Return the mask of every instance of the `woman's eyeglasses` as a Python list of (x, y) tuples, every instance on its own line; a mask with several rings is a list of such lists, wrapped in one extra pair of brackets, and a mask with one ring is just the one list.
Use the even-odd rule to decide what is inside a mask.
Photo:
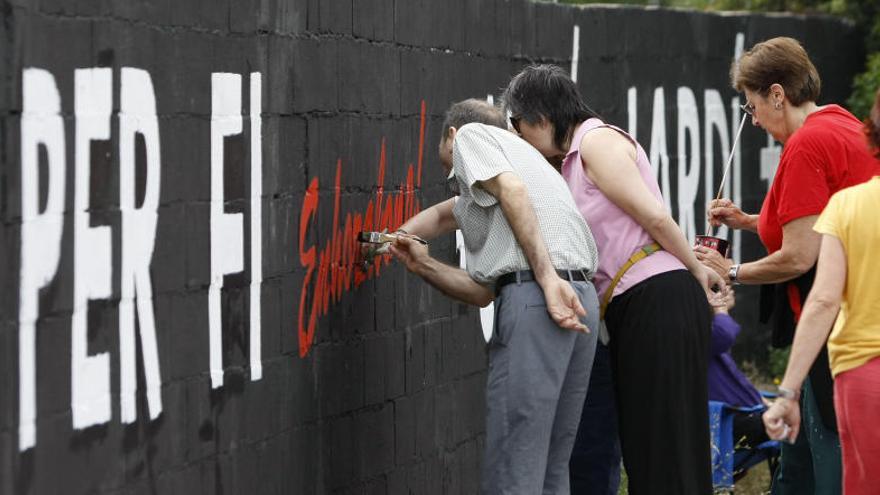
[(754, 115), (755, 108), (754, 104), (747, 102), (746, 104), (740, 105), (741, 110), (750, 116)]

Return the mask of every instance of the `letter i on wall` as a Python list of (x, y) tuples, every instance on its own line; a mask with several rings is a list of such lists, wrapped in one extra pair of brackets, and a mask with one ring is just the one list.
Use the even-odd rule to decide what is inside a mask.
[(250, 295), (250, 342), (249, 347), (251, 375), (251, 381), (262, 379), (261, 352), (261, 294), (262, 272), (262, 215), (261, 211), (262, 199), (262, 130), (261, 126), (262, 102), (261, 90), (262, 84), (261, 73), (253, 72), (250, 76), (250, 106), (249, 115), (251, 128), (250, 151), (251, 160), (250, 187), (250, 224), (251, 258), (250, 262), (251, 270)]

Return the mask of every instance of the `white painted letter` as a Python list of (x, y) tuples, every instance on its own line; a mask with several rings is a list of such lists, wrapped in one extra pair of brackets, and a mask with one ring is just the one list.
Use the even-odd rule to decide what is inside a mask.
[(211, 276), (209, 288), (209, 359), (212, 388), (217, 388), (223, 385), (221, 301), (220, 294), (225, 274), (243, 271), (243, 217), (241, 213), (224, 214), (224, 137), (242, 133), (241, 100), (241, 76), (237, 74), (223, 73), (212, 73), (211, 162), (211, 201), (210, 205), (211, 257)]
[(637, 88), (635, 86), (628, 88), (627, 95), (628, 121), (628, 128), (627, 132), (631, 135), (634, 140), (637, 140), (637, 115), (638, 111), (637, 104)]
[(252, 72), (250, 82), (250, 98), (251, 166), (250, 183), (251, 187), (250, 216), (251, 270), (250, 297), (250, 358), (251, 380), (258, 380), (262, 377), (261, 354), (261, 294), (262, 272), (262, 217), (261, 212), (262, 190), (262, 164), (261, 105), (261, 72)]
[[(136, 373), (134, 305), (136, 300), (150, 417), (154, 420), (162, 411), (160, 367), (156, 340), (151, 278), (149, 270), (154, 248), (159, 198), (161, 169), (160, 140), (154, 90), (149, 72), (139, 69), (123, 67), (121, 71), (121, 87), (119, 120), (120, 200), (122, 242), (120, 320), (120, 387), (121, 417), (123, 424), (136, 421)], [(144, 201), (139, 209), (136, 204), (135, 138), (138, 133), (144, 138), (146, 153), (146, 173)]]
[(671, 198), (669, 172), (669, 161), (667, 145), (666, 130), (665, 97), (663, 87), (657, 87), (654, 93), (650, 154), (650, 161), (655, 170), (655, 174), (661, 187), (662, 194), (667, 209), (671, 214)]
[[(677, 142), (678, 164), (677, 168), (678, 188), (677, 198), (679, 225), (688, 240), (692, 243), (696, 234), (694, 210), (694, 204), (698, 190), (700, 167), (700, 146), (699, 119), (696, 101), (693, 91), (687, 87), (679, 87), (677, 91), (678, 124), (677, 129)], [(686, 138), (689, 133), (690, 139), (690, 148), (686, 150)]]
[[(705, 122), (704, 133), (705, 159), (704, 196), (705, 200), (704, 211), (708, 204), (716, 195), (720, 184), (714, 184), (714, 171), (715, 167), (713, 130), (717, 129), (721, 148), (721, 166), (724, 167), (727, 163), (730, 153), (730, 137), (722, 98), (719, 92), (713, 89), (707, 89), (704, 93), (704, 106)], [(714, 234), (718, 237), (726, 239), (728, 235), (728, 230), (727, 226), (723, 226)], [(729, 198), (731, 182), (729, 177), (724, 186), (722, 197)], [(704, 220), (700, 227), (706, 229), (709, 225)]]
[[(51, 73), (42, 69), (28, 68), (23, 70), (22, 81), (21, 152), (21, 206), (22, 220), (21, 233), (19, 315), (19, 448), (22, 452), (36, 445), (36, 359), (35, 355), (36, 325), (39, 314), (39, 291), (48, 285), (55, 275), (60, 257), (65, 189), (65, 147), (64, 124), (60, 113), (61, 101), (55, 80)], [(45, 210), (40, 213), (39, 182), (39, 145), (45, 146), (47, 152), (48, 196)]]
[(90, 227), (89, 217), (91, 149), (91, 140), (109, 140), (111, 136), (112, 89), (112, 69), (108, 68), (75, 69), (75, 90), (74, 99), (76, 124), (75, 145), (74, 235), (74, 279), (71, 352), (71, 407), (73, 428), (80, 429), (107, 422), (111, 420), (110, 355), (106, 352), (88, 356), (88, 300), (93, 299), (106, 299), (112, 295), (111, 231), (109, 226)]
[(777, 170), (781, 155), (782, 148), (778, 145), (772, 135), (768, 133), (766, 135), (766, 145), (760, 149), (760, 178), (766, 181), (768, 190), (772, 184)]
[(573, 25), (573, 32), (572, 57), (570, 76), (573, 82), (577, 82), (578, 75), (579, 53), (579, 44), (580, 32), (579, 25)]
[[(736, 145), (736, 149), (732, 151), (734, 154), (734, 159), (732, 167), (733, 199), (733, 203), (742, 207), (742, 143), (743, 141), (742, 136)], [(730, 123), (732, 132), (735, 132), (741, 120), (740, 111), (740, 99), (738, 95), (731, 99), (731, 119)], [(733, 229), (733, 258), (735, 263), (741, 263), (742, 230), (738, 229)], [(742, 54), (744, 49), (744, 33), (737, 33), (735, 40), (735, 53), (734, 57), (737, 61)]]

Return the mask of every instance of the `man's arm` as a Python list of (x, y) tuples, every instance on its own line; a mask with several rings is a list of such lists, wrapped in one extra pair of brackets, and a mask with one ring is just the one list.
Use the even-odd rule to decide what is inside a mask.
[[(399, 227), (398, 230), (421, 238), (425, 240), (430, 240), (453, 231), (458, 228), (457, 222), (453, 214), (453, 209), (457, 196), (445, 201), (435, 204), (412, 217)], [(370, 259), (371, 256), (387, 254), (390, 245), (384, 244), (380, 246), (362, 243), (360, 247), (362, 255), (365, 259)]]
[(457, 196), (440, 203), (438, 203), (420, 212), (401, 225), (399, 228), (409, 234), (415, 235), (423, 239), (430, 240), (453, 231), (459, 227), (452, 212)]
[(538, 283), (543, 290), (549, 314), (560, 327), (581, 331), (589, 331), (579, 318), (587, 314), (572, 287), (558, 276), (550, 257), (525, 185), (515, 173), (503, 172), (494, 177), (479, 182), (478, 186), (482, 188), (497, 199), (519, 245), (527, 258)]
[(510, 172), (504, 172), (490, 179), (479, 182), (479, 186), (491, 194), (498, 200), (503, 212), (539, 283), (543, 281), (549, 281), (558, 276), (554, 268), (539, 228), (537, 218), (531, 205), (526, 186), (518, 176)]
[(407, 269), (423, 278), (428, 283), (448, 296), (466, 303), (483, 307), (492, 302), (494, 295), (492, 289), (476, 282), (463, 270), (440, 262), (429, 255), (427, 246), (406, 237), (400, 237), (390, 248), (390, 252), (400, 261), (404, 263)]

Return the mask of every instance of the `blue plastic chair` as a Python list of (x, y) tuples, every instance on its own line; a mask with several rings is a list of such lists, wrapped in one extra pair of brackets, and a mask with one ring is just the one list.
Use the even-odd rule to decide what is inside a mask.
[(735, 411), (748, 413), (759, 412), (765, 409), (765, 405), (758, 405), (750, 407), (737, 407), (721, 402), (709, 401), (713, 485), (716, 491), (732, 490), (736, 479), (743, 475), (750, 467), (767, 460), (772, 471), (778, 458), (780, 446), (778, 441), (768, 441), (750, 448), (737, 448), (733, 433), (733, 419)]

